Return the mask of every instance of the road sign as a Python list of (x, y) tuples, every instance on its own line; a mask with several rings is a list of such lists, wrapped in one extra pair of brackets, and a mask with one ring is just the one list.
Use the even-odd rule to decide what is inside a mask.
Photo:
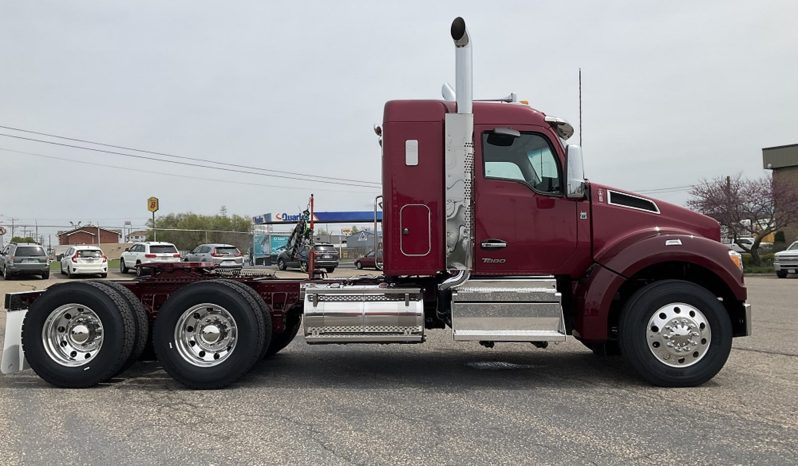
[(147, 201), (148, 210), (153, 213), (159, 210), (159, 199), (156, 197), (149, 197)]
[(0, 226), (0, 236), (5, 235), (7, 231), (5, 228), (6, 227)]

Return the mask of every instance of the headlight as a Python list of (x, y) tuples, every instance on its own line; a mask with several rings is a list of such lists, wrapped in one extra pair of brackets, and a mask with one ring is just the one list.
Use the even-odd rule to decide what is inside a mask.
[(739, 253), (735, 251), (731, 250), (729, 250), (729, 257), (730, 259), (740, 271), (743, 271), (743, 266), (742, 255)]

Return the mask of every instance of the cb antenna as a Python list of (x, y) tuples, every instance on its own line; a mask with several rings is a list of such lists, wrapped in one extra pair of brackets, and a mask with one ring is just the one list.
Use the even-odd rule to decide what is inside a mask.
[(578, 70), (578, 87), (579, 109), (579, 143), (580, 147), (583, 145), (582, 140), (582, 73), (581, 66)]

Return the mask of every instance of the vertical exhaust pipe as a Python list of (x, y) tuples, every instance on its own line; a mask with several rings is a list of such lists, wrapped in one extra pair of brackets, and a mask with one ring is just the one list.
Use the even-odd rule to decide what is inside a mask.
[[(452, 23), (450, 32), (456, 49), (456, 89), (455, 96), (457, 113), (446, 113), (445, 118), (445, 146), (444, 163), (445, 185), (445, 223), (446, 269), (453, 276), (440, 285), (441, 290), (455, 288), (468, 280), (473, 268), (473, 247), (472, 187), (474, 158), (472, 96), (472, 64), (471, 41), (464, 19), (458, 16)], [(444, 96), (450, 95), (451, 88), (445, 85), (443, 91)]]
[(457, 112), (463, 114), (472, 113), (473, 85), (472, 53), (471, 40), (464, 19), (458, 16), (452, 23), (450, 32), (456, 48), (456, 82), (455, 93), (457, 105)]

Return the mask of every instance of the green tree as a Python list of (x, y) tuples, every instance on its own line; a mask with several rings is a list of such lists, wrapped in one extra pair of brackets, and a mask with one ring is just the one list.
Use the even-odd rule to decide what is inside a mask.
[[(213, 215), (202, 215), (189, 212), (187, 213), (172, 213), (156, 218), (157, 240), (162, 241), (172, 242), (181, 250), (190, 250), (203, 243), (222, 243), (235, 245), (244, 253), (250, 248), (252, 226), (251, 219), (246, 216), (221, 214)], [(146, 222), (150, 228), (147, 239), (153, 241), (152, 220)]]
[(11, 240), (12, 243), (34, 243), (38, 242), (33, 239), (33, 238), (29, 236), (23, 237), (18, 236), (14, 236)]

